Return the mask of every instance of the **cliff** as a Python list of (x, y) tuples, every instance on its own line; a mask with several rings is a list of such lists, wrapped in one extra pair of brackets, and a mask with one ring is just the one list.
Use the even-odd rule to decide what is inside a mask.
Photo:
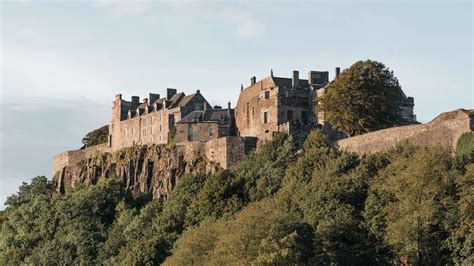
[(154, 198), (167, 197), (183, 175), (188, 173), (205, 172), (213, 172), (220, 168), (227, 168), (239, 161), (243, 158), (245, 152), (244, 143), (240, 137), (227, 137), (204, 143), (188, 143), (184, 145), (176, 145), (172, 147), (165, 145), (147, 145), (130, 147), (113, 152), (104, 144), (95, 146), (82, 150), (70, 151), (57, 155), (53, 160), (53, 179), (57, 192), (62, 193), (77, 184), (84, 184), (88, 185), (97, 183), (100, 178), (114, 178), (122, 181), (128, 190), (135, 195), (152, 192)]

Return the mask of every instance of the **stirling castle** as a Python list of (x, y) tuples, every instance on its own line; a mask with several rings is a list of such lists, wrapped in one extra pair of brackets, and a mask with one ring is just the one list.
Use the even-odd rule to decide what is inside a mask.
[[(376, 152), (393, 146), (407, 139), (416, 145), (439, 146), (452, 150), (461, 134), (474, 130), (474, 117), (472, 111), (462, 109), (442, 114), (426, 125), (418, 123), (414, 111), (414, 98), (406, 96), (402, 90), (398, 90), (398, 100), (399, 110), (404, 126), (389, 128), (354, 137), (347, 138), (343, 133), (336, 131), (326, 122), (324, 112), (317, 111), (317, 100), (327, 92), (329, 81), (329, 71), (310, 71), (307, 75), (307, 79), (300, 79), (299, 71), (293, 71), (291, 77), (275, 77), (272, 70), (269, 76), (257, 81), (256, 76), (251, 77), (249, 86), (245, 87), (241, 84), (239, 97), (234, 108), (228, 103), (225, 109), (219, 106), (211, 106), (200, 90), (189, 95), (172, 88), (166, 89), (166, 94), (151, 93), (142, 100), (137, 96), (132, 96), (130, 101), (123, 99), (121, 94), (116, 95), (112, 105), (112, 119), (108, 126), (108, 142), (78, 150), (63, 152), (53, 158), (53, 178), (59, 191), (63, 191), (77, 182), (84, 183), (95, 183), (99, 177), (114, 176), (129, 180), (127, 184), (137, 193), (153, 190), (154, 196), (168, 195), (181, 174), (194, 171), (200, 162), (206, 165), (206, 170), (222, 168), (226, 169), (238, 162), (250, 152), (266, 141), (270, 141), (276, 132), (284, 132), (292, 136), (297, 143), (302, 143), (311, 130), (319, 128), (336, 147), (363, 154)], [(113, 155), (128, 150), (148, 150), (144, 152), (136, 152), (134, 160), (129, 161), (128, 165), (120, 165), (123, 156), (110, 156), (107, 167), (98, 165), (97, 158), (106, 154)], [(335, 68), (335, 78), (340, 74), (340, 68)], [(154, 147), (150, 156), (150, 147)]]

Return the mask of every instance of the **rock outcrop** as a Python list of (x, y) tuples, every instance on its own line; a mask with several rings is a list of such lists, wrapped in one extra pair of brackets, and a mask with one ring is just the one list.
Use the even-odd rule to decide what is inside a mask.
[(67, 164), (57, 171), (54, 175), (53, 180), (58, 192), (63, 193), (76, 184), (84, 184), (89, 185), (97, 183), (102, 178), (114, 178), (123, 182), (128, 190), (135, 196), (144, 193), (153, 193), (153, 198), (167, 197), (183, 175), (188, 173), (205, 172), (212, 172), (220, 168), (220, 164), (208, 160), (198, 152), (193, 152), (181, 146), (177, 146), (170, 148), (165, 145), (152, 145), (150, 146), (139, 146), (130, 148), (126, 148), (115, 152), (98, 152), (95, 156)]

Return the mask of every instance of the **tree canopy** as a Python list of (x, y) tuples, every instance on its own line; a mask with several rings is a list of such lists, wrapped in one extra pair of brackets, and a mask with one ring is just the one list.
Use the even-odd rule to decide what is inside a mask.
[[(390, 150), (363, 157), (337, 150), (328, 144), (321, 132), (315, 131), (308, 136), (301, 152), (297, 153), (291, 137), (279, 135), (231, 169), (183, 176), (167, 201), (147, 198), (134, 199), (121, 183), (111, 178), (103, 178), (95, 185), (87, 186), (79, 185), (62, 195), (55, 195), (53, 185), (44, 177), (33, 178), (30, 184), (22, 184), (17, 194), (8, 198), (5, 211), (0, 212), (0, 265), (36, 264), (107, 265), (200, 265), (204, 264), (305, 265), (387, 265), (394, 264), (433, 265), (472, 265), (474, 261), (473, 250), (474, 228), (474, 161), (473, 157), (453, 156), (445, 151), (435, 148), (421, 148), (405, 143)], [(473, 148), (470, 141), (462, 140), (459, 146), (461, 154)]]
[(325, 119), (335, 129), (343, 132), (349, 136), (353, 136), (393, 126), (399, 124), (401, 120), (398, 104), (401, 88), (397, 79), (392, 71), (379, 62), (370, 60), (355, 62), (349, 69), (345, 70), (332, 82), (327, 86), (324, 96), (318, 100), (318, 110), (324, 112)]
[(102, 127), (94, 130), (86, 134), (82, 140), (82, 142), (84, 145), (84, 147), (88, 147), (104, 143), (107, 143), (109, 132), (109, 130), (108, 125), (106, 125)]

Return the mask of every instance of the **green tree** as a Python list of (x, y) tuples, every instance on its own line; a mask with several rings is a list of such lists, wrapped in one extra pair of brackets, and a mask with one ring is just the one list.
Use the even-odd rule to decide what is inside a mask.
[(391, 163), (374, 180), (366, 204), (364, 216), (367, 220), (367, 226), (373, 235), (390, 246), (398, 257), (394, 259), (418, 265), (444, 264), (449, 262), (449, 251), (444, 244), (450, 230), (450, 224), (449, 210), (454, 208), (454, 180), (451, 170), (452, 160), (449, 154), (439, 149), (427, 148), (418, 148), (403, 152), (395, 150), (391, 157)]
[(387, 68), (382, 63), (370, 60), (356, 62), (348, 69), (342, 72), (333, 82), (328, 85), (325, 95), (318, 101), (318, 108), (325, 113), (325, 118), (334, 128), (343, 132), (350, 136), (354, 136), (400, 124), (401, 118), (398, 105), (401, 89), (397, 79), (394, 75), (392, 71)]
[(107, 125), (100, 128), (94, 130), (88, 133), (83, 137), (82, 142), (84, 144), (83, 148), (92, 146), (104, 143), (106, 143), (108, 139), (109, 131), (108, 125)]

